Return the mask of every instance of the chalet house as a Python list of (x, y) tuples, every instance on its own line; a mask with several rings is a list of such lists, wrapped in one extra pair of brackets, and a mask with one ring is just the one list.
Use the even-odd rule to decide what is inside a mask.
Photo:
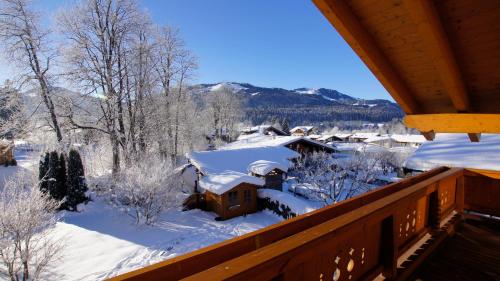
[(286, 178), (286, 174), (288, 170), (287, 166), (280, 163), (269, 161), (264, 160), (260, 160), (254, 162), (249, 165), (249, 173), (253, 176), (260, 178), (262, 178), (265, 182), (263, 187), (266, 188), (282, 191), (283, 186), (283, 182)]
[(302, 155), (304, 156), (315, 152), (325, 152), (332, 153), (336, 152), (336, 149), (332, 146), (316, 141), (306, 138), (301, 138), (290, 141), (289, 143), (285, 144), (285, 146), (293, 150), (298, 152)]
[[(303, 156), (309, 153), (323, 151), (331, 153), (336, 152), (334, 145), (330, 145), (304, 137), (296, 136), (273, 136), (259, 135), (255, 136), (253, 135), (237, 139), (237, 141), (224, 145), (220, 150), (229, 150), (245, 148), (268, 147), (286, 147), (299, 153)], [(270, 159), (262, 158), (261, 159), (269, 160)]]
[(355, 133), (348, 137), (348, 141), (351, 142), (363, 142), (370, 138), (376, 137), (380, 135), (377, 133)]
[(420, 135), (406, 135), (393, 134), (391, 137), (392, 143), (392, 147), (418, 147), (427, 141), (424, 136)]
[(338, 143), (339, 142), (349, 142), (349, 138), (353, 135), (349, 133), (338, 133), (334, 135), (336, 139), (339, 139)]
[(243, 129), (241, 132), (242, 135), (249, 135), (257, 133), (264, 134), (262, 135), (286, 136), (290, 135), (290, 134), (271, 125), (258, 125), (260, 126), (256, 126)]
[(13, 161), (14, 157), (13, 148), (14, 150), (14, 145), (10, 142), (5, 141), (1, 141), (0, 144), (0, 165), (10, 164)]
[(318, 130), (316, 127), (312, 126), (297, 126), (290, 130), (291, 135), (294, 136), (307, 136), (315, 134), (319, 131)]
[[(195, 205), (202, 202), (207, 210), (214, 211), (223, 219), (252, 212), (251, 205), (242, 201), (249, 196), (246, 190), (247, 197), (244, 197), (245, 191), (240, 191), (251, 189), (252, 185), (256, 188), (264, 187), (278, 190), (282, 190), (283, 182), (286, 178), (287, 172), (297, 159), (311, 153), (321, 151), (336, 152), (334, 147), (302, 137), (257, 135), (227, 144), (217, 150), (192, 152), (186, 155), (190, 163), (195, 169), (195, 174), (198, 179), (193, 190), (196, 195), (191, 196), (185, 204)], [(231, 194), (238, 194), (237, 199), (232, 195), (228, 195), (229, 189), (234, 189), (239, 192)], [(229, 202), (229, 196), (240, 203), (233, 206), (233, 201)]]
[(363, 142), (366, 143), (374, 145), (377, 145), (386, 148), (391, 148), (392, 146), (393, 141), (391, 137), (388, 135), (378, 135), (376, 136), (372, 136), (364, 140)]
[(316, 140), (321, 142), (324, 143), (337, 142), (341, 142), (345, 140), (339, 137), (334, 134), (326, 134), (328, 135), (323, 135), (317, 139)]
[(205, 191), (206, 210), (215, 212), (223, 220), (256, 212), (258, 210), (257, 205), (257, 188), (264, 186), (264, 180), (260, 178), (255, 177), (245, 174), (233, 171), (226, 171), (219, 174), (211, 174), (202, 177), (199, 182), (199, 187)]

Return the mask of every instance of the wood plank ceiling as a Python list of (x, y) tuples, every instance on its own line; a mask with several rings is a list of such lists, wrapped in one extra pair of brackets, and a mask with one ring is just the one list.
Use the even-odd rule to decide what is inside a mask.
[[(375, 75), (396, 101), (408, 115), (405, 120), (407, 125), (419, 129), (428, 139), (432, 139), (435, 132), (461, 132), (468, 133), (471, 141), (479, 141), (481, 133), (500, 133), (500, 23), (500, 1), (496, 0), (354, 0), (313, 0), (314, 3)], [(450, 123), (461, 123), (450, 127)]]

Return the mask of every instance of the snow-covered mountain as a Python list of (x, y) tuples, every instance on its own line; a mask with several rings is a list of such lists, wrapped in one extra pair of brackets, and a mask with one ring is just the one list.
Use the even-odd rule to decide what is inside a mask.
[(215, 91), (223, 87), (228, 87), (238, 94), (245, 94), (250, 100), (251, 104), (259, 105), (280, 103), (285, 104), (295, 104), (336, 105), (340, 104), (367, 107), (372, 107), (380, 105), (391, 105), (398, 107), (396, 104), (387, 100), (380, 99), (368, 100), (356, 98), (342, 93), (336, 90), (321, 88), (299, 88), (291, 90), (280, 88), (269, 88), (256, 86), (247, 83), (227, 82), (212, 84), (201, 84), (194, 87), (197, 91), (202, 93), (211, 91)]
[(349, 121), (357, 120), (375, 122), (383, 122), (402, 117), (403, 113), (397, 104), (388, 100), (378, 99), (362, 99), (356, 98), (332, 89), (320, 88), (299, 88), (290, 90), (281, 88), (271, 88), (256, 86), (248, 83), (226, 82), (221, 83), (209, 84), (202, 84), (194, 86), (195, 92), (201, 94), (217, 90), (223, 87), (227, 87), (232, 89), (236, 95), (240, 95), (242, 99), (246, 101), (247, 115), (254, 123), (264, 122), (273, 117), (288, 118), (290, 123), (299, 125), (305, 123), (328, 123), (340, 120)]

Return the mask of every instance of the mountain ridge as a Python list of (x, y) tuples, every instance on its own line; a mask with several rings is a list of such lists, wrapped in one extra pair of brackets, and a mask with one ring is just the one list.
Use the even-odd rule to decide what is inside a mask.
[(292, 125), (315, 124), (313, 125), (333, 126), (336, 122), (343, 121), (386, 122), (403, 117), (403, 112), (397, 104), (391, 101), (383, 99), (364, 99), (356, 98), (333, 89), (321, 88), (309, 88), (303, 87), (290, 90), (282, 88), (272, 88), (256, 86), (250, 83), (230, 82), (223, 82), (210, 84), (200, 84), (193, 86), (196, 92), (201, 94), (227, 87), (231, 88), (235, 94), (240, 96), (245, 103), (245, 114), (255, 125), (274, 119), (286, 119)]

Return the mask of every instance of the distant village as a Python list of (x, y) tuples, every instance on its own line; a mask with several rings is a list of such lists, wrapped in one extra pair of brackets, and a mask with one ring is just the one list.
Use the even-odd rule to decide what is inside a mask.
[[(217, 213), (219, 219), (227, 219), (255, 212), (265, 207), (273, 209), (282, 216), (289, 217), (317, 208), (304, 197), (299, 195), (293, 187), (293, 178), (289, 174), (297, 165), (298, 160), (316, 153), (325, 153), (339, 159), (344, 159), (360, 153), (376, 154), (382, 152), (399, 151), (413, 151), (427, 140), (421, 135), (380, 134), (375, 132), (365, 132), (322, 134), (315, 126), (297, 126), (288, 132), (271, 125), (261, 125), (242, 129), (236, 141), (225, 144), (217, 148), (210, 146), (208, 150), (192, 152), (187, 154), (188, 163), (176, 169), (182, 176), (183, 182), (193, 191), (184, 204), (186, 209), (199, 208)], [(376, 179), (379, 185), (396, 181), (408, 171), (403, 171), (402, 167), (397, 167), (397, 172), (390, 175), (382, 175)]]

